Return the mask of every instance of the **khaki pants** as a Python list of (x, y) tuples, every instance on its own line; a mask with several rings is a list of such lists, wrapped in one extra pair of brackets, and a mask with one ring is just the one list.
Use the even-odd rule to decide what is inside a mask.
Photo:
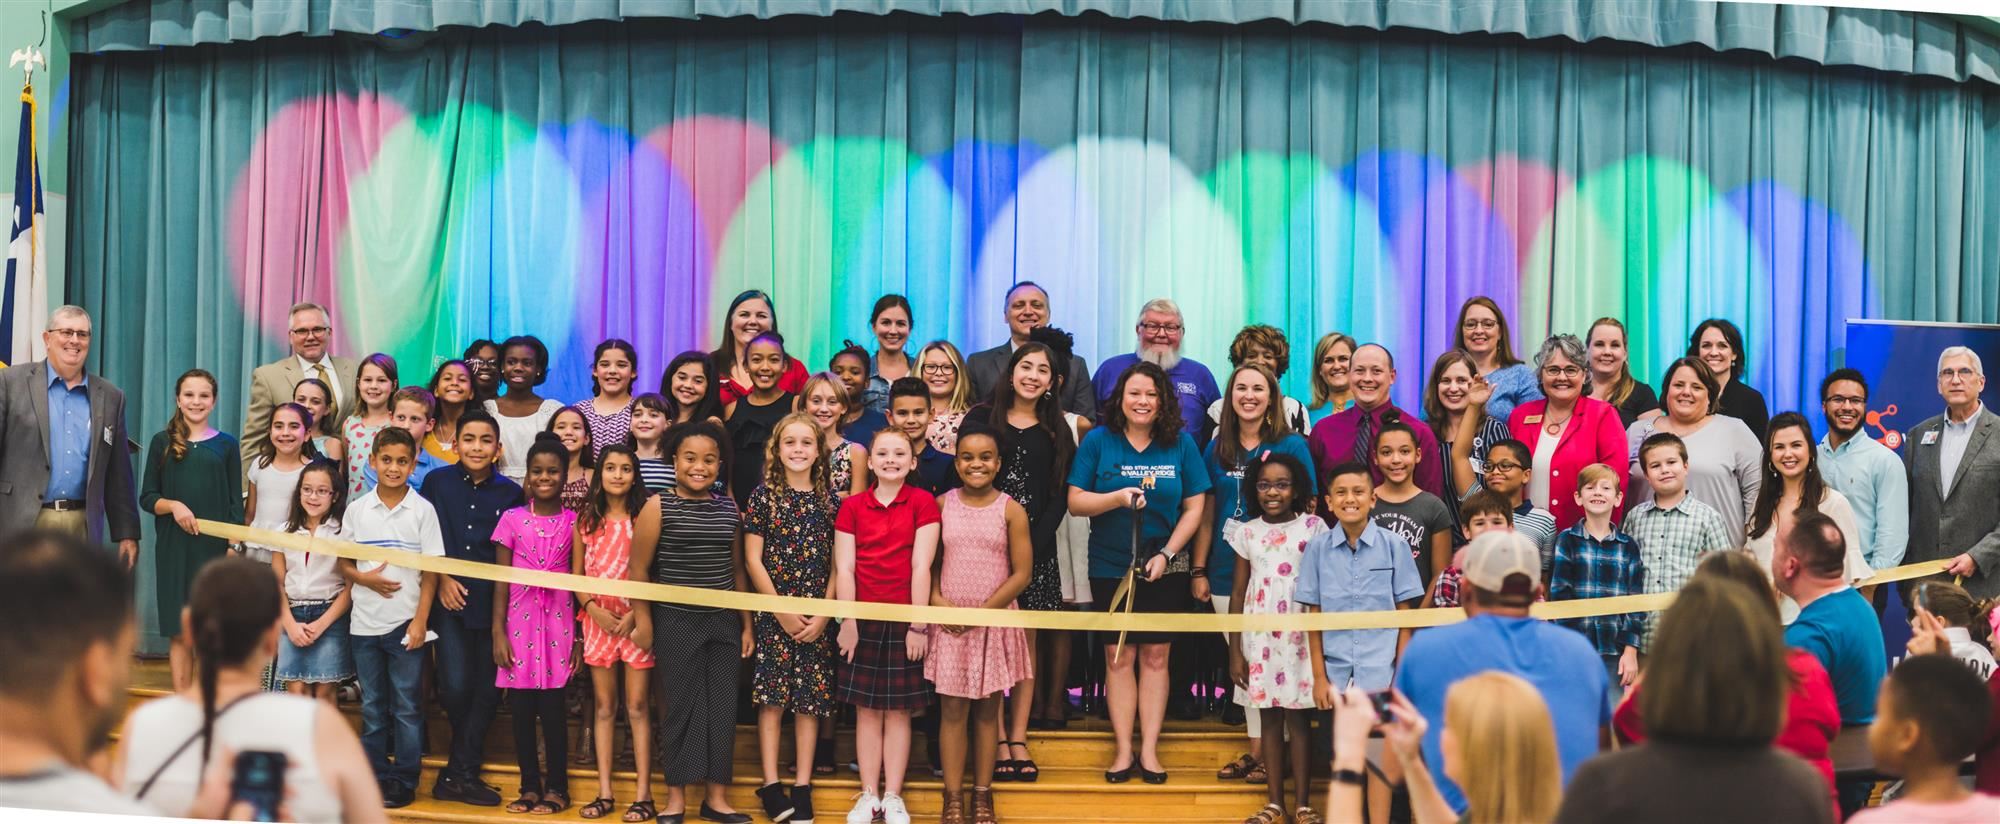
[(60, 511), (44, 508), (39, 511), (35, 523), (36, 528), (69, 534), (78, 539), (87, 539), (87, 518), (84, 510)]

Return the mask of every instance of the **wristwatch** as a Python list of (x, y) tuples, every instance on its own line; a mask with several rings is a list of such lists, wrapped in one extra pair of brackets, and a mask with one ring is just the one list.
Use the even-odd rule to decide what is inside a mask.
[(1366, 774), (1362, 771), (1347, 769), (1335, 769), (1332, 773), (1332, 780), (1337, 783), (1347, 784), (1355, 786), (1364, 786), (1366, 782)]

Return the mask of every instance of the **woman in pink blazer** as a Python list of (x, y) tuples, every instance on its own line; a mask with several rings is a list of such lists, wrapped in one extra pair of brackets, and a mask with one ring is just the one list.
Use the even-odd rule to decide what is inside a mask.
[[(1583, 518), (1583, 513), (1575, 498), (1577, 476), (1583, 468), (1598, 462), (1614, 468), (1629, 466), (1627, 439), (1616, 407), (1587, 396), (1588, 378), (1584, 346), (1574, 335), (1561, 334), (1548, 337), (1534, 359), (1544, 398), (1518, 405), (1508, 417), (1511, 436), (1527, 445), (1533, 459), (1528, 499), (1547, 508), (1555, 518), (1557, 530), (1566, 529)], [(1620, 495), (1625, 492), (1626, 477), (1619, 474)]]

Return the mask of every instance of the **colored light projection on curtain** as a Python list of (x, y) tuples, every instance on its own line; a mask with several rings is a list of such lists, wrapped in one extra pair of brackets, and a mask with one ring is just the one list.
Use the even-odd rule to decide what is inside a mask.
[[(1310, 155), (1236, 154), (1198, 175), (1157, 142), (1088, 138), (1054, 148), (964, 143), (928, 156), (883, 138), (830, 137), (791, 147), (751, 123), (700, 115), (633, 136), (596, 123), (529, 124), (471, 103), (435, 117), (413, 117), (393, 102), (365, 96), (297, 99), (269, 118), (230, 197), (228, 241), (237, 294), (271, 340), (281, 340), (300, 247), (312, 248), (304, 297), (332, 305), (352, 351), (389, 351), (405, 364), (430, 364), (477, 336), (533, 332), (549, 342), (557, 368), (545, 393), (568, 399), (588, 394), (588, 350), (603, 337), (629, 337), (651, 365), (685, 348), (713, 346), (724, 305), (741, 288), (771, 289), (798, 356), (817, 366), (846, 338), (863, 338), (874, 297), (904, 291), (918, 309), (918, 333), (981, 348), (1004, 337), (1000, 295), (1018, 279), (1036, 279), (1055, 291), (1057, 322), (1073, 330), (1093, 362), (1128, 348), (1135, 307), (1156, 294), (1176, 297), (1188, 314), (1187, 354), (1219, 365), (1236, 328), (1258, 321), (1288, 330), (1296, 351), (1287, 390), (1302, 394), (1312, 339), (1330, 329), (1385, 343), (1405, 358), (1399, 400), (1414, 407), (1420, 373), (1448, 342), (1456, 309), (1466, 297), (1489, 294), (1511, 313), (1524, 351), (1548, 329), (1581, 333), (1599, 313), (1625, 319), (1642, 380), (1681, 351), (1693, 322), (1713, 314), (1738, 320), (1755, 347), (1782, 350), (1752, 363), (1791, 362), (1824, 349), (1846, 316), (1876, 315), (1880, 301), (1864, 290), (1862, 247), (1839, 215), (1769, 179), (1723, 192), (1680, 163), (1638, 155), (1576, 178), (1509, 156), (1457, 167), (1411, 152), (1368, 152), (1336, 167)], [(1791, 400), (1810, 390), (1807, 376), (1753, 369), (1748, 380)], [(1826, 312), (1774, 311), (1832, 291)], [(1652, 209), (1624, 210), (1623, 193), (1646, 190)], [(323, 150), (323, 164), (278, 163)]]

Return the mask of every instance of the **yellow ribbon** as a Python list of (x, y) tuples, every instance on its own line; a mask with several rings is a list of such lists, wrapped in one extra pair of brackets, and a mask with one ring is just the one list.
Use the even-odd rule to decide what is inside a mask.
[[(926, 624), (1115, 632), (1125, 631), (1215, 633), (1415, 628), (1440, 626), (1464, 620), (1466, 614), (1459, 608), (1278, 614), (1131, 613), (1129, 578), (1114, 597), (1114, 611), (1122, 595), (1126, 612), (1045, 611), (921, 606), (771, 595), (679, 586), (515, 568), (212, 521), (197, 520), (202, 534), (276, 549), (325, 554), (357, 561), (376, 562), (461, 578), (611, 596), (635, 600), (724, 609)], [(1673, 600), (1673, 592), (1537, 603), (1530, 613), (1538, 618), (1555, 620), (1664, 610)], [(1874, 585), (1942, 574), (1949, 558), (1884, 569), (1856, 586)]]

